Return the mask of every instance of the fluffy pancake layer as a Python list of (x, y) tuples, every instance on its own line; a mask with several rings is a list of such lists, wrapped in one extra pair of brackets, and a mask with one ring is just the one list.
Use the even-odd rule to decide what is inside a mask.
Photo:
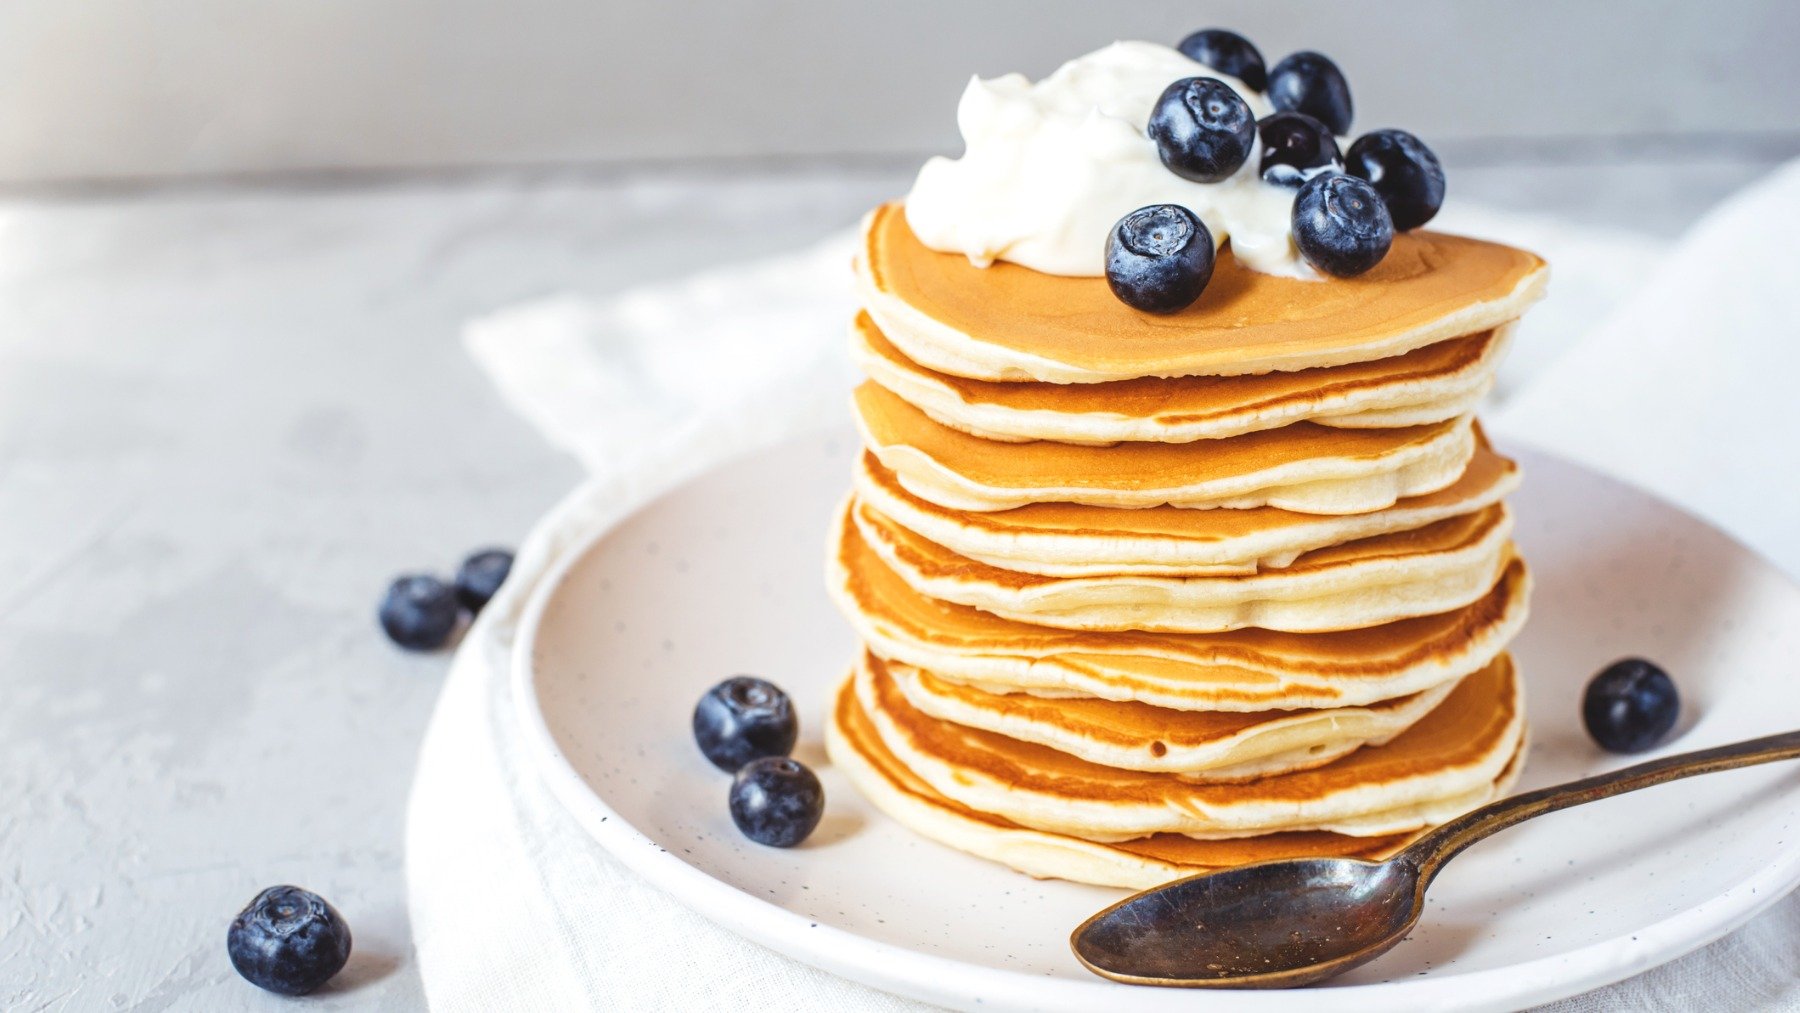
[(1197, 508), (1249, 508), (1272, 506), (1306, 514), (1357, 514), (1386, 508), (1403, 498), (1429, 494), (1455, 484), (1476, 452), (1472, 417), (1399, 429), (1337, 429), (1306, 422), (1206, 443), (1202, 449), (1191, 444), (1125, 443), (1107, 447), (1081, 446), (1045, 441), (1001, 445), (942, 425), (885, 388), (869, 381), (857, 388), (854, 405), (865, 444), (910, 494), (951, 510), (999, 511), (1035, 503), (1057, 502), (1120, 508), (1141, 508), (1168, 505)]
[(978, 269), (960, 255), (932, 252), (910, 231), (900, 204), (888, 204), (869, 215), (857, 264), (859, 295), (880, 330), (907, 358), (937, 372), (984, 380), (1092, 383), (1147, 377), (1243, 375), (1334, 366), (1396, 356), (1427, 345), (1492, 329), (1517, 318), (1542, 292), (1548, 272), (1540, 257), (1503, 245), (1422, 230), (1400, 233), (1380, 265), (1360, 277), (1319, 282), (1257, 274), (1222, 250), (1204, 297), (1186, 311), (1161, 317), (1122, 308), (1104, 279), (1047, 275), (1004, 262)]
[(850, 679), (845, 681), (838, 693), (825, 727), (825, 745), (832, 761), (872, 803), (897, 822), (930, 839), (1040, 878), (1058, 878), (1107, 886), (1142, 889), (1196, 873), (1260, 861), (1306, 856), (1381, 859), (1399, 850), (1415, 836), (1359, 837), (1317, 832), (1293, 832), (1223, 840), (1203, 840), (1167, 833), (1109, 844), (1029, 828), (961, 804), (938, 793), (887, 750), (857, 700)]
[(852, 500), (845, 515), (883, 562), (920, 594), (1028, 623), (1076, 630), (1211, 633), (1252, 627), (1293, 632), (1322, 632), (1381, 625), (1407, 618), (1443, 613), (1479, 600), (1497, 581), (1514, 554), (1510, 541), (1511, 517), (1502, 503), (1408, 531), (1371, 537), (1304, 553), (1289, 566), (1245, 575), (1205, 576), (1123, 575), (1067, 578), (1018, 573), (961, 557), (900, 526), (866, 505)]
[(1410, 530), (1493, 505), (1518, 486), (1518, 466), (1490, 449), (1477, 426), (1477, 449), (1465, 471), (1451, 486), (1437, 492), (1401, 500), (1388, 510), (1352, 515), (1313, 515), (1269, 507), (1235, 510), (1197, 510), (1165, 506), (1126, 511), (1066, 503), (1033, 504), (1004, 511), (970, 512), (946, 509), (912, 494), (869, 452), (860, 455), (853, 481), (857, 497), (900, 525), (963, 556), (998, 567), (1028, 573), (1069, 577), (1133, 574), (1207, 575), (1244, 574), (1290, 565), (1301, 553), (1358, 539)]
[(1209, 840), (1291, 831), (1325, 831), (1363, 838), (1409, 833), (1443, 821), (1489, 800), (1522, 744), (1524, 727), (1519, 682), (1506, 655), (1460, 683), (1435, 709), (1386, 744), (1364, 748), (1326, 766), (1234, 784), (1201, 784), (1171, 775), (1102, 766), (1046, 746), (932, 718), (912, 706), (880, 660), (865, 653), (854, 677), (857, 698), (886, 749), (935, 791), (966, 806), (1027, 827), (1097, 841), (1120, 841), (1165, 832)]
[(993, 694), (901, 663), (885, 662), (887, 671), (913, 708), (933, 718), (1043, 745), (1106, 767), (1173, 774), (1201, 783), (1242, 781), (1321, 766), (1364, 746), (1385, 744), (1434, 709), (1454, 688), (1449, 683), (1407, 696), (1359, 707), (1252, 712), (1178, 711), (1136, 703), (1084, 698), (1048, 699), (1025, 693)]
[(911, 361), (883, 335), (866, 312), (858, 315), (852, 330), (852, 356), (869, 377), (946, 426), (991, 440), (1013, 443), (1040, 439), (1082, 444), (1140, 441), (1178, 443), (1229, 437), (1305, 421), (1343, 428), (1398, 428), (1446, 421), (1469, 413), (1490, 388), (1511, 326), (1428, 345), (1396, 357), (1309, 370), (1223, 377), (1145, 378), (1094, 384), (1012, 383), (966, 379), (930, 370)]
[(860, 638), (880, 656), (925, 669), (939, 677), (999, 693), (1023, 692), (1050, 698), (1078, 696), (1143, 703), (1168, 709), (1234, 711), (1360, 706), (1427, 690), (1459, 679), (1488, 665), (1522, 626), (1528, 614), (1529, 579), (1523, 563), (1514, 559), (1485, 597), (1461, 609), (1374, 627), (1317, 634), (1286, 633), (1252, 628), (1217, 634), (1071, 631), (1016, 621), (917, 593), (869, 547), (854, 524), (842, 524), (829, 559), (828, 588)]

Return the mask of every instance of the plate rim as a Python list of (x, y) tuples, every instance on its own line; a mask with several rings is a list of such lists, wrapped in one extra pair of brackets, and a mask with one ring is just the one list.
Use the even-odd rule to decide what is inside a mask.
[[(807, 964), (883, 991), (928, 1002), (997, 1009), (1085, 1010), (1130, 995), (1135, 1006), (1145, 1010), (1192, 1009), (1192, 991), (1053, 978), (976, 964), (881, 941), (810, 919), (742, 890), (691, 865), (632, 824), (587, 784), (558, 746), (539, 701), (533, 657), (543, 616), (572, 569), (612, 532), (669, 496), (753, 455), (777, 453), (821, 438), (844, 439), (846, 428), (833, 424), (729, 456), (663, 487), (629, 509), (614, 514), (570, 542), (532, 588), (517, 623), (507, 672), (516, 716), (532, 766), (563, 807), (603, 849), (690, 910), (752, 942)], [(1460, 1009), (1514, 1009), (1576, 995), (1659, 967), (1718, 940), (1786, 897), (1800, 882), (1800, 849), (1783, 863), (1774, 863), (1717, 895), (1637, 930), (1536, 959), (1476, 971), (1422, 974), (1395, 981), (1286, 991), (1207, 991), (1209, 1005), (1221, 1009), (1387, 1010), (1397, 1002), (1420, 1003), (1454, 998)], [(1659, 503), (1734, 543), (1800, 594), (1800, 587), (1763, 555), (1715, 525), (1651, 491), (1525, 441), (1507, 440), (1512, 452), (1555, 461)]]

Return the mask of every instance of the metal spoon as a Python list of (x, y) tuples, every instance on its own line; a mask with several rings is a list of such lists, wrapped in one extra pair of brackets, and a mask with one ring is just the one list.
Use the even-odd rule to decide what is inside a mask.
[(1421, 917), (1427, 888), (1446, 862), (1474, 843), (1494, 833), (1543, 814), (1686, 777), (1800, 757), (1800, 730), (1658, 759), (1607, 773), (1502, 799), (1439, 826), (1385, 862), (1350, 859), (1296, 859), (1265, 862), (1189, 877), (1134, 895), (1094, 915), (1071, 934), (1071, 947), (1084, 965), (1101, 976), (1127, 983), (1200, 988), (1279, 988), (1300, 986), (1328, 979), (1373, 959), (1399, 943)]

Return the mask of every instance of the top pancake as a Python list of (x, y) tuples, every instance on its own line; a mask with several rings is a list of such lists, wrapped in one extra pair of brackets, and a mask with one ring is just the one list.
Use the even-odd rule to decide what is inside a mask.
[(1421, 230), (1398, 234), (1381, 264), (1358, 278), (1311, 281), (1260, 274), (1238, 264), (1226, 248), (1221, 250), (1208, 288), (1194, 307), (1164, 317), (1131, 310), (1113, 295), (1105, 279), (1055, 276), (1003, 262), (979, 269), (959, 254), (931, 251), (912, 233), (899, 204), (887, 204), (870, 214), (856, 269), (863, 302), (884, 335), (909, 358), (931, 370), (979, 380), (1089, 383), (1148, 377), (1250, 374), (1333, 366), (1394, 356), (1437, 342), (1482, 332), (1516, 319), (1543, 291), (1548, 271), (1540, 257), (1505, 245)]

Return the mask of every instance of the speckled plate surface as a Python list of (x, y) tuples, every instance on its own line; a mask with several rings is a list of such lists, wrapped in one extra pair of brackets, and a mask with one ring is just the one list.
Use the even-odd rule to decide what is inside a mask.
[[(825, 761), (818, 736), (829, 690), (852, 660), (852, 639), (824, 594), (822, 553), (830, 512), (847, 488), (853, 440), (842, 433), (807, 438), (728, 464), (674, 491), (577, 550), (536, 592), (517, 643), (513, 674), (527, 737), (543, 777), (599, 844), (694, 909), (768, 947), (883, 989), (954, 1007), (990, 1009), (1195, 1009), (1195, 994), (1108, 984), (1082, 970), (1067, 949), (1067, 932), (1122, 892), (1032, 879), (918, 838), (876, 813)], [(1482, 843), (1451, 865), (1432, 891), (1429, 913), (1407, 944), (1330, 985), (1294, 992), (1208, 993), (1204, 1008), (1270, 1010), (1510, 1009), (1577, 993), (1630, 975), (1719, 938), (1800, 882), (1800, 766), (1778, 765), (1689, 780), (1543, 818)], [(1800, 726), (1800, 591), (1742, 546), (1664, 503), (1550, 457), (1525, 453), (1526, 485), (1515, 501), (1520, 541), (1538, 579), (1533, 620), (1515, 650), (1529, 687), (1534, 746), (1521, 788), (1540, 786), (1627, 764), (1592, 747), (1579, 724), (1578, 693), (1590, 674), (1619, 655), (1644, 654), (1668, 667), (1687, 696), (1680, 734), (1660, 752), (1682, 751)], [(819, 770), (828, 794), (827, 816), (808, 843), (789, 852), (761, 847), (740, 838), (726, 813), (727, 778), (699, 756), (688, 731), (693, 701), (716, 680), (741, 671), (764, 675), (789, 689), (803, 715), (799, 757)]]

